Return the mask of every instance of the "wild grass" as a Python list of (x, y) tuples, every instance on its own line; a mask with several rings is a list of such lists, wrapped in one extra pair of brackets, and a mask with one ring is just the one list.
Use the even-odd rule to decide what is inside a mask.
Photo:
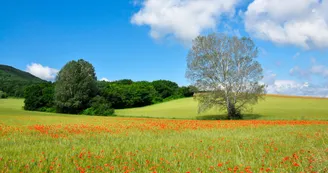
[[(22, 111), (22, 100), (0, 100), (0, 172), (324, 172), (328, 172), (328, 121), (316, 120), (264, 120), (218, 121), (179, 120), (140, 118), (108, 117), (98, 117), (52, 114)], [(325, 119), (324, 108), (312, 110), (312, 115)], [(178, 100), (174, 103), (182, 102), (186, 100)], [(178, 110), (175, 106), (172, 110)], [(271, 117), (275, 119), (280, 116)]]
[[(322, 99), (302, 97), (293, 97), (269, 95), (265, 97), (265, 99), (254, 106), (251, 112), (246, 112), (243, 119), (275, 120), (328, 120), (328, 99)], [(157, 117), (164, 118), (187, 119), (206, 119), (210, 120), (215, 119), (225, 119), (226, 117), (225, 112), (221, 112), (216, 110), (212, 110), (199, 115), (197, 112), (197, 102), (192, 98), (185, 98), (164, 103), (140, 108), (126, 109), (120, 110), (116, 110), (116, 114), (121, 116), (138, 117)]]

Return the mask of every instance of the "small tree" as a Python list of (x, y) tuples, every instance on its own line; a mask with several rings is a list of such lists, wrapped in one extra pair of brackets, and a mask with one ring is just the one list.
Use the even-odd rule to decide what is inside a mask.
[(97, 93), (96, 76), (94, 68), (91, 64), (81, 59), (77, 61), (71, 61), (66, 64), (59, 72), (56, 80), (55, 91), (55, 101), (57, 112), (64, 113), (71, 113), (75, 114), (79, 113), (89, 107), (89, 102)]
[(211, 34), (207, 36), (199, 36), (193, 41), (193, 45), (187, 57), (187, 66), (186, 77), (203, 93), (196, 94), (195, 98), (199, 101), (199, 114), (214, 107), (218, 107), (221, 109), (226, 109), (228, 113), (228, 119), (238, 119), (242, 118), (241, 112), (246, 109), (251, 105), (256, 104), (261, 97), (262, 99), (265, 92), (265, 86), (260, 84), (259, 81), (263, 78), (261, 65), (255, 59), (258, 54), (258, 50), (253, 42), (250, 38), (242, 38), (232, 37), (222, 34)]
[(44, 111), (47, 109), (53, 109), (54, 105), (54, 85), (51, 83), (42, 83), (38, 84), (35, 84), (31, 85), (25, 89), (24, 98), (24, 108), (25, 110), (36, 111)]
[(8, 97), (7, 93), (0, 90), (0, 99), (4, 99)]

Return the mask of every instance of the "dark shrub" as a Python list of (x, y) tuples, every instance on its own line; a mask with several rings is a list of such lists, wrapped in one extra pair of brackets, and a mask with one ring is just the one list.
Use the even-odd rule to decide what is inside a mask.
[(44, 111), (48, 109), (49, 108), (53, 108), (54, 106), (54, 85), (50, 83), (42, 83), (38, 84), (35, 84), (30, 86), (25, 89), (24, 97), (25, 99), (24, 104), (25, 102), (24, 109), (26, 110), (37, 111)]
[(8, 96), (6, 92), (0, 91), (0, 99), (4, 99), (9, 97)]
[(106, 99), (100, 96), (96, 96), (91, 100), (90, 105), (91, 107), (88, 108), (83, 111), (82, 114), (87, 115), (107, 116), (113, 116), (114, 114), (114, 110), (115, 109), (111, 108), (111, 104), (106, 101)]
[(179, 90), (179, 94), (183, 96), (184, 97), (192, 97), (194, 94), (195, 93), (197, 92), (197, 88), (193, 86), (187, 86), (189, 87), (182, 86), (184, 87), (180, 87)]

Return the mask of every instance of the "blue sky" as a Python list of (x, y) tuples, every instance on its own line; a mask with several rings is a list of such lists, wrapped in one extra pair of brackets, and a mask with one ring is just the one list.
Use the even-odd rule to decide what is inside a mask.
[(38, 0), (24, 1), (15, 0), (2, 2), (0, 8), (0, 64), (7, 64), (26, 71), (45, 79), (52, 80), (59, 69), (68, 61), (82, 58), (92, 63), (95, 67), (98, 79), (106, 78), (112, 80), (127, 78), (135, 80), (149, 80), (166, 79), (174, 81), (181, 85), (186, 85), (190, 83), (185, 79), (186, 57), (193, 38), (198, 35), (210, 32), (224, 32), (231, 35), (252, 37), (260, 50), (258, 60), (262, 65), (265, 77), (262, 81), (267, 84), (269, 93), (274, 93), (300, 95), (328, 96), (328, 61), (327, 57), (328, 39), (328, 0), (291, 0), (287, 2), (283, 0), (250, 0), (246, 1), (236, 0), (133, 0), (111, 1), (106, 0), (90, 1), (52, 1)]

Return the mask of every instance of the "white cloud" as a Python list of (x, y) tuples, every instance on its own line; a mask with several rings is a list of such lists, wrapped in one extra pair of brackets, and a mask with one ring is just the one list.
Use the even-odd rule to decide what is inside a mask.
[(314, 85), (306, 81), (304, 82), (299, 82), (292, 80), (280, 80), (276, 79), (277, 75), (271, 71), (269, 71), (264, 74), (264, 78), (261, 82), (267, 85), (266, 91), (270, 94), (294, 95), (299, 96), (307, 96), (324, 97), (328, 97), (328, 85)]
[(302, 47), (306, 49), (313, 48), (328, 48), (328, 1), (326, 0), (319, 1), (319, 0), (254, 0), (248, 7), (247, 11), (245, 13), (245, 25), (246, 31), (261, 39), (268, 40), (280, 44), (289, 44)]
[(306, 96), (324, 97), (328, 97), (328, 87), (323, 85), (313, 85), (307, 82), (302, 83), (291, 80), (277, 80), (273, 83), (275, 84), (269, 85), (267, 87), (267, 92), (270, 94), (278, 94), (287, 95)]
[(33, 63), (28, 65), (27, 66), (26, 71), (30, 73), (35, 76), (45, 80), (52, 81), (56, 78), (56, 76), (59, 71), (59, 70), (52, 68), (51, 68), (47, 66), (42, 66), (41, 64)]
[(188, 43), (193, 39), (203, 32), (210, 29), (215, 30), (215, 29), (219, 22), (221, 15), (225, 14), (227, 15), (231, 15), (235, 14), (235, 7), (239, 0), (144, 0), (141, 10), (132, 16), (131, 23), (138, 25), (148, 25), (151, 29), (150, 34), (153, 39), (158, 39), (173, 35), (174, 37), (183, 42)]
[(101, 78), (100, 81), (110, 82), (110, 80), (106, 78)]

